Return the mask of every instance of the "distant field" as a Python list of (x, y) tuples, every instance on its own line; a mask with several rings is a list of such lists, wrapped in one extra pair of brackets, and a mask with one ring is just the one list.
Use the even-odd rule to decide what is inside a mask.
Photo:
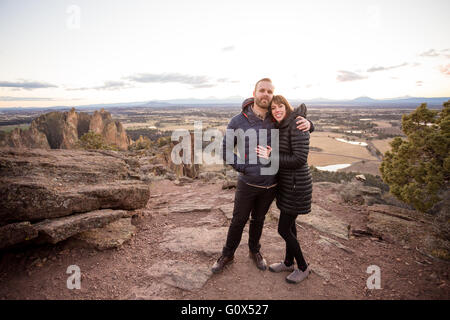
[[(334, 164), (353, 163), (362, 160), (377, 160), (374, 156), (373, 157), (365, 147), (360, 146), (338, 141), (333, 138), (338, 138), (342, 137), (342, 134), (329, 132), (315, 132), (311, 135), (310, 146), (319, 148), (323, 151), (319, 152), (310, 151), (309, 164), (314, 165), (322, 166)], [(365, 142), (361, 138), (354, 141)]]
[[(311, 135), (311, 142), (310, 146), (313, 147), (320, 148), (322, 151), (309, 151), (308, 164), (316, 166), (324, 166), (338, 164), (353, 164), (360, 163), (357, 168), (364, 172), (376, 172), (378, 164), (369, 163), (378, 159), (371, 155), (365, 147), (353, 145), (335, 140), (334, 137), (339, 138), (343, 136), (342, 134), (329, 132), (316, 132)], [(209, 166), (202, 169), (206, 171), (214, 171), (222, 167), (220, 166)], [(366, 171), (362, 169), (366, 163), (368, 167)], [(362, 161), (366, 162), (363, 165)]]
[(376, 124), (378, 128), (389, 128), (393, 126), (387, 121), (373, 121), (374, 124)]
[(342, 155), (326, 154), (319, 152), (310, 151), (308, 158), (308, 163), (309, 165), (320, 166), (325, 166), (337, 164), (351, 164), (361, 160), (358, 158), (354, 158)]
[(340, 170), (338, 171), (347, 172), (354, 172), (367, 173), (369, 174), (381, 176), (381, 172), (379, 170), (380, 164), (381, 166), (381, 161), (366, 161), (365, 163), (359, 162), (354, 163), (349, 167)]
[(10, 132), (11, 131), (15, 129), (15, 128), (19, 128), (23, 130), (28, 129), (30, 126), (30, 124), (22, 124), (20, 125), (12, 125), (0, 126), (0, 131)]
[(377, 149), (382, 153), (384, 154), (385, 152), (390, 150), (391, 148), (392, 147), (388, 144), (394, 139), (392, 138), (387, 138), (389, 139), (377, 140), (372, 140), (372, 142)]

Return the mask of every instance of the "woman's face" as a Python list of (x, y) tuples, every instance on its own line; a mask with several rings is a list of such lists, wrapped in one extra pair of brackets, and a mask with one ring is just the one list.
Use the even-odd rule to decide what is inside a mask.
[(277, 122), (281, 122), (284, 118), (286, 114), (286, 109), (285, 105), (280, 103), (281, 104), (272, 103), (271, 108), (272, 114), (275, 119)]

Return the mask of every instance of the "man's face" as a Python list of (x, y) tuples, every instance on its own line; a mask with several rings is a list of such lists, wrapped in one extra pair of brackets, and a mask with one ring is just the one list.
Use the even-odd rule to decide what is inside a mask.
[(262, 81), (258, 83), (258, 84), (255, 91), (254, 90), (253, 95), (255, 99), (255, 104), (260, 107), (265, 109), (269, 109), (268, 108), (271, 102), (272, 101), (274, 88), (271, 82), (266, 81)]

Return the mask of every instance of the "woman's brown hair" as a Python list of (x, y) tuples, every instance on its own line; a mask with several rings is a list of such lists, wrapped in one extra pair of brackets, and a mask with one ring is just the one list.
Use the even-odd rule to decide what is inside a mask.
[[(287, 118), (291, 113), (294, 109), (293, 108), (287, 100), (286, 98), (281, 95), (275, 95), (272, 100), (271, 105), (274, 103), (278, 105), (281, 104), (285, 105), (286, 113), (285, 118)], [(269, 114), (273, 117), (272, 113), (272, 109), (270, 105), (270, 110)]]

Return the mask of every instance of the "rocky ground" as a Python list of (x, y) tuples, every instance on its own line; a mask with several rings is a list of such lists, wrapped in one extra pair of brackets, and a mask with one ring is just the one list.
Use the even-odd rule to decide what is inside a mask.
[[(297, 285), (288, 284), (284, 279), (287, 274), (275, 274), (258, 270), (248, 255), (248, 225), (245, 231), (233, 263), (220, 274), (214, 276), (209, 270), (219, 256), (224, 243), (233, 207), (234, 189), (222, 190), (222, 184), (197, 180), (191, 183), (181, 184), (166, 180), (152, 182), (150, 199), (146, 207), (140, 210), (138, 215), (132, 218), (129, 232), (122, 232), (124, 239), (115, 249), (102, 250), (100, 246), (81, 245), (82, 239), (71, 238), (55, 244), (45, 244), (38, 247), (21, 247), (0, 251), (0, 299), (251, 299), (450, 299), (449, 263), (429, 256), (416, 245), (387, 241), (362, 232), (371, 221), (369, 207), (365, 205), (346, 205), (328, 184), (314, 184), (313, 213), (298, 218), (298, 233), (301, 246), (307, 261), (311, 264), (313, 272), (305, 281)], [(274, 204), (267, 217), (261, 243), (262, 253), (269, 263), (280, 261), (284, 254), (284, 243), (277, 233), (277, 211)], [(79, 266), (81, 273), (81, 289), (67, 289), (67, 268), (72, 265)], [(371, 275), (366, 270), (373, 265), (379, 266), (381, 273), (381, 289), (367, 289), (367, 280)], [(110, 226), (104, 234), (115, 234), (115, 227)]]

